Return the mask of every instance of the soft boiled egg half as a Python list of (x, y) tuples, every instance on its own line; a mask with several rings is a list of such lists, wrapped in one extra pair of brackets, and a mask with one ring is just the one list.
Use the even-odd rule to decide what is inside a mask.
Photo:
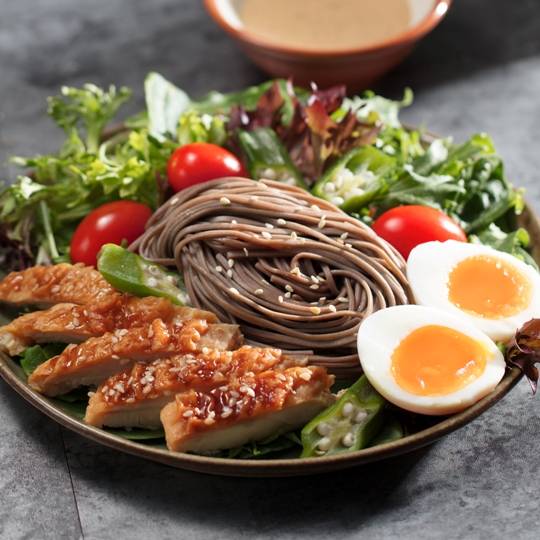
[(441, 310), (458, 317), (481, 330), (495, 341), (507, 343), (524, 323), (535, 317), (540, 317), (540, 275), (530, 266), (510, 254), (497, 251), (487, 246), (451, 241), (443, 242), (428, 242), (417, 246), (411, 251), (407, 264), (407, 276), (416, 304)]
[(505, 362), (502, 354), (493, 341), (481, 331), (458, 318), (438, 310), (416, 305), (406, 305), (387, 308), (374, 313), (364, 320), (358, 331), (358, 349), (361, 365), (368, 379), (377, 391), (390, 402), (406, 410), (427, 415), (444, 415), (456, 413), (472, 405), (493, 390), (503, 377), (505, 370)]

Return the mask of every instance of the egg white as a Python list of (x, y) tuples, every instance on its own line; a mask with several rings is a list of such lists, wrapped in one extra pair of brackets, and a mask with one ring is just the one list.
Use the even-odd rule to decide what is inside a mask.
[[(444, 415), (456, 413), (475, 403), (495, 388), (505, 374), (505, 363), (503, 355), (491, 339), (475, 327), (470, 326), (462, 320), (446, 313), (426, 307), (414, 305), (405, 305), (392, 307), (376, 312), (364, 320), (358, 331), (358, 350), (361, 364), (366, 376), (376, 390), (390, 402), (406, 410), (427, 415)], [(456, 391), (442, 396), (418, 396), (407, 391), (398, 385), (391, 372), (391, 358), (394, 351), (401, 341), (413, 331), (427, 325), (438, 325), (447, 327), (463, 333), (481, 344), (486, 352), (486, 368), (478, 378)], [(438, 351), (434, 349), (433, 354), (437, 355)]]
[[(450, 240), (445, 242), (429, 242), (419, 245), (412, 250), (407, 261), (407, 279), (410, 285), (416, 304), (441, 310), (458, 317), (470, 324), (475, 326), (494, 340), (507, 343), (524, 323), (535, 317), (540, 317), (540, 275), (530, 266), (512, 255), (495, 250), (488, 246), (467, 243)], [(447, 285), (450, 273), (455, 266), (464, 259), (483, 254), (499, 258), (513, 265), (532, 280), (533, 294), (530, 304), (521, 312), (512, 316), (496, 320), (473, 315), (463, 311), (452, 303), (448, 298), (448, 289)]]

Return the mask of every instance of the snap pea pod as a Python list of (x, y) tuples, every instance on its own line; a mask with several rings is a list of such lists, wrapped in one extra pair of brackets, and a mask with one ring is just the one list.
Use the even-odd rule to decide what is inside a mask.
[(323, 411), (302, 429), (301, 439), (304, 447), (301, 457), (322, 456), (334, 455), (357, 450), (367, 447), (378, 434), (382, 427), (384, 420), (384, 412), (386, 401), (371, 385), (364, 374), (360, 379), (351, 386), (340, 398), (337, 402)]
[(355, 147), (344, 155), (326, 171), (312, 189), (314, 195), (333, 203), (347, 213), (358, 211), (369, 203), (386, 185), (384, 175), (390, 171), (396, 162), (395, 158), (388, 156), (373, 146)]
[(251, 131), (239, 130), (238, 135), (239, 140), (246, 157), (248, 169), (253, 179), (258, 180), (264, 178), (303, 188), (307, 190), (307, 187), (301, 175), (294, 165), (288, 153), (274, 131), (270, 128), (265, 127), (261, 127)]
[(137, 297), (156, 296), (168, 297), (175, 305), (186, 305), (188, 301), (187, 293), (183, 289), (183, 281), (179, 275), (168, 271), (164, 268), (120, 246), (113, 244), (105, 244), (98, 255), (97, 267), (107, 282), (120, 291), (129, 293)]

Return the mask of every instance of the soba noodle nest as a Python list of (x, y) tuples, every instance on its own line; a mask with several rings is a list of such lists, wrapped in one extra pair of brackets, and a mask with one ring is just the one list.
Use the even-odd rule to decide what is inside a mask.
[(256, 181), (240, 178), (226, 178), (193, 186), (174, 196), (153, 215), (145, 233), (130, 249), (138, 249), (142, 256), (165, 266), (176, 266), (183, 277), (193, 306), (215, 312), (221, 322), (238, 323), (249, 344), (278, 347), (297, 356), (307, 356), (311, 364), (325, 365), (330, 372), (342, 377), (358, 376), (361, 371), (357, 354), (356, 335), (361, 321), (372, 313), (385, 307), (409, 303), (411, 296), (404, 273), (406, 263), (388, 244), (375, 235), (369, 227), (339, 210), (333, 205), (313, 196), (304, 190), (268, 180)]

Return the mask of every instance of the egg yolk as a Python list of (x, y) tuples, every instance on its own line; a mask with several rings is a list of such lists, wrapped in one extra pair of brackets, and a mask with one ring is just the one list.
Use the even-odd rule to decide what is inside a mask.
[(459, 390), (479, 377), (485, 371), (487, 351), (481, 343), (458, 331), (444, 326), (434, 325), (427, 325), (414, 330), (404, 338), (394, 350), (391, 359), (391, 372), (397, 384), (409, 393), (420, 396), (443, 396)]
[(449, 274), (448, 289), (448, 298), (450, 302), (463, 311), (475, 316), (489, 319), (498, 320), (515, 315), (523, 311), (531, 302), (533, 291), (532, 284), (528, 276), (510, 263), (490, 255), (477, 255), (465, 259), (457, 264)]

